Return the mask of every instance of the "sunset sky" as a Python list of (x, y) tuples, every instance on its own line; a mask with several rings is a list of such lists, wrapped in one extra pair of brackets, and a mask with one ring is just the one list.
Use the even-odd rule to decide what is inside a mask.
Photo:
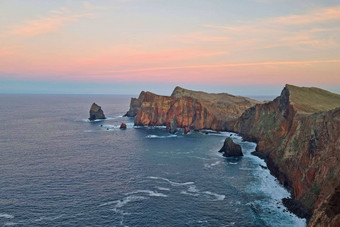
[(59, 0), (0, 0), (0, 93), (76, 93), (137, 94), (142, 90), (148, 90), (162, 94), (169, 94), (176, 84), (191, 89), (213, 92), (227, 92), (239, 95), (278, 95), (285, 83), (306, 86), (316, 86), (340, 93), (340, 1), (316, 0), (149, 0), (99, 0), (93, 1)]

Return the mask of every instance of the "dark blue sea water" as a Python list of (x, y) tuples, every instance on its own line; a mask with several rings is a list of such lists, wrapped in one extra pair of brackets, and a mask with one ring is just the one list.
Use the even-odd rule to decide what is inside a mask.
[[(0, 225), (35, 226), (305, 226), (305, 221), (287, 212), (283, 212), (284, 208), (280, 200), (289, 195), (266, 170), (259, 166), (265, 162), (250, 154), (255, 148), (255, 144), (243, 141), (238, 135), (229, 133), (211, 133), (193, 132), (187, 135), (177, 134), (172, 136), (163, 128), (133, 128), (133, 118), (121, 118), (129, 106), (130, 97), (126, 96), (48, 95), (0, 95)], [(225, 159), (218, 152), (227, 136), (231, 136), (235, 142), (241, 144), (245, 156), (240, 159)], [(92, 101), (100, 104), (109, 119), (90, 123), (86, 120)], [(118, 128), (121, 122), (127, 123), (128, 129), (122, 131)]]

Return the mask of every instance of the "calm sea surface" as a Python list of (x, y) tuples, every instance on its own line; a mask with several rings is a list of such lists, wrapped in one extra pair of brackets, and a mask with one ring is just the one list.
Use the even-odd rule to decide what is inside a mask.
[[(88, 95), (0, 95), (0, 226), (14, 225), (21, 226), (305, 226), (305, 221), (285, 211), (280, 199), (289, 195), (266, 170), (259, 166), (266, 163), (249, 153), (255, 149), (255, 144), (243, 141), (238, 135), (229, 133), (211, 133), (193, 132), (187, 135), (179, 134), (171, 135), (163, 128), (133, 128), (133, 119), (120, 117), (129, 109), (130, 96)], [(239, 159), (225, 159), (218, 152), (227, 136), (231, 136), (233, 140), (241, 145), (245, 156)], [(101, 105), (108, 119), (91, 123), (86, 120), (92, 101)], [(120, 131), (119, 126), (123, 122), (127, 123), (128, 129)]]

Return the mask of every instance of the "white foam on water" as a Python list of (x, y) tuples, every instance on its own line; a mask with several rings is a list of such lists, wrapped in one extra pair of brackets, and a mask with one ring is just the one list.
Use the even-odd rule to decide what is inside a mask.
[(228, 164), (235, 165), (239, 163), (236, 162), (227, 162)]
[(106, 117), (106, 119), (98, 119), (90, 121), (87, 117), (87, 119), (82, 119), (83, 122), (91, 123), (92, 122), (99, 122), (103, 121), (112, 120), (119, 118), (120, 117)]
[(131, 195), (126, 197), (121, 200), (117, 200), (116, 203), (116, 204), (114, 208), (121, 208), (125, 206), (127, 204), (131, 202), (144, 200), (147, 199), (146, 197), (142, 196), (137, 196)]
[(112, 201), (106, 202), (104, 203), (99, 205), (99, 207), (106, 206), (113, 204), (115, 204), (119, 202), (119, 200), (114, 200), (116, 201)]
[(204, 160), (212, 160), (217, 158), (207, 158), (196, 156), (187, 156), (190, 157)]
[(156, 191), (146, 190), (135, 190), (137, 191), (133, 191), (125, 194), (128, 195), (143, 193), (146, 194), (151, 197), (168, 197), (168, 196), (162, 193)]
[(209, 164), (205, 164), (203, 165), (207, 168), (212, 168), (212, 167), (217, 165), (221, 163), (221, 161), (216, 161), (216, 162)]
[(225, 195), (218, 194), (213, 192), (207, 191), (202, 192), (205, 193), (207, 195), (214, 196), (215, 198), (215, 200), (221, 201), (225, 199)]
[(162, 191), (170, 191), (170, 188), (160, 187), (156, 186), (155, 188)]
[(159, 139), (168, 138), (172, 138), (177, 137), (177, 135), (171, 134), (169, 135), (164, 136), (152, 135), (148, 135), (144, 138), (148, 138), (152, 139), (156, 138)]
[(162, 180), (167, 182), (173, 186), (180, 186), (191, 185), (195, 183), (193, 182), (186, 182), (182, 183), (174, 182), (166, 178), (160, 177), (148, 176), (147, 178), (149, 179)]
[(4, 213), (0, 213), (0, 218), (12, 219), (15, 217), (12, 215)]
[(285, 226), (289, 225), (298, 226), (306, 226), (306, 220), (298, 217), (288, 212), (283, 212), (284, 209), (286, 209), (282, 203), (282, 198), (290, 197), (290, 193), (283, 187), (275, 177), (271, 175), (269, 169), (264, 169), (259, 166), (267, 166), (264, 160), (257, 157), (250, 153), (256, 149), (256, 144), (251, 142), (244, 141), (240, 143), (244, 151), (244, 158), (248, 158), (252, 160), (253, 163), (258, 166), (255, 168), (239, 168), (242, 170), (251, 171), (254, 175), (257, 181), (253, 183), (248, 185), (246, 189), (249, 193), (261, 194), (265, 194), (267, 198), (250, 203), (251, 206), (255, 206), (259, 209), (265, 212), (271, 212), (271, 215), (261, 215), (261, 218), (268, 224), (272, 221), (274, 216), (277, 220), (281, 219), (283, 221), (275, 226)]
[(153, 129), (166, 129), (166, 126), (133, 126), (133, 127), (138, 129), (138, 128)]
[(200, 191), (195, 187), (197, 186), (194, 185), (190, 185), (192, 186), (189, 186), (187, 191), (189, 192), (196, 193)]

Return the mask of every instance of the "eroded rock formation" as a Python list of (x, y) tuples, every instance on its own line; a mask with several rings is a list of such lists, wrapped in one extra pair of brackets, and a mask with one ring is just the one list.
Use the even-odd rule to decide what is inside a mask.
[(226, 93), (212, 94), (184, 89), (179, 87), (176, 87), (171, 96), (163, 96), (154, 94), (150, 92), (141, 92), (138, 99), (131, 98), (130, 109), (125, 116), (135, 116), (134, 124), (137, 126), (166, 126), (171, 133), (175, 132), (177, 128), (184, 128), (187, 133), (191, 129), (231, 130), (237, 118), (248, 108), (260, 102), (245, 97), (235, 96)]
[(221, 153), (223, 153), (223, 156), (228, 157), (236, 157), (243, 156), (242, 150), (240, 145), (234, 143), (232, 139), (228, 137), (228, 138), (225, 139), (223, 147), (218, 151)]
[(267, 160), (268, 166), (284, 185), (291, 188), (294, 197), (301, 205), (305, 212), (301, 212), (307, 219), (312, 214), (309, 226), (328, 226), (339, 223), (339, 204), (335, 205), (330, 204), (334, 196), (339, 195), (340, 177), (340, 95), (334, 94), (318, 88), (309, 88), (286, 85), (280, 96), (268, 103), (256, 105), (245, 111), (235, 124), (234, 130), (242, 135), (246, 139), (258, 142), (257, 151), (264, 155)]
[(95, 103), (94, 102), (91, 106), (90, 111), (89, 110), (90, 115), (89, 120), (94, 121), (92, 120), (100, 119), (104, 119), (106, 118), (103, 111), (100, 106)]

